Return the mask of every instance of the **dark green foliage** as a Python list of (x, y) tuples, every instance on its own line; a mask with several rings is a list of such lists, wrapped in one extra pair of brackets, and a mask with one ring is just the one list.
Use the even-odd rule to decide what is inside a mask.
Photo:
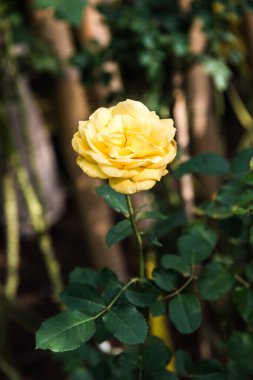
[(247, 333), (241, 332), (234, 332), (230, 338), (229, 338), (227, 346), (228, 346), (228, 351), (230, 356), (237, 364), (240, 369), (247, 374), (253, 375), (253, 363), (252, 359), (253, 345), (253, 340), (252, 335)]
[(146, 282), (138, 283), (134, 284), (126, 290), (126, 297), (130, 303), (131, 303), (136, 306), (141, 307), (147, 307), (147, 306), (151, 307), (156, 301), (159, 295), (159, 291), (153, 286), (151, 281), (144, 281)]
[(176, 273), (172, 271), (167, 270), (160, 268), (155, 268), (152, 274), (155, 284), (160, 288), (166, 291), (170, 291), (174, 290), (177, 286), (178, 282), (178, 277)]
[(230, 290), (234, 284), (234, 279), (232, 275), (228, 272), (224, 266), (218, 263), (212, 263), (207, 265), (201, 274), (197, 282), (198, 287), (200, 292), (203, 299), (210, 300), (215, 300), (220, 298), (226, 294)]
[(45, 8), (52, 7), (54, 8), (58, 17), (66, 20), (70, 23), (76, 26), (80, 25), (80, 24), (82, 20), (82, 12), (84, 8), (87, 4), (87, 0), (77, 0), (73, 1), (65, 0), (36, 0), (36, 5), (41, 8)]
[(169, 318), (174, 324), (178, 331), (184, 334), (189, 334), (198, 329), (201, 323), (201, 306), (199, 301), (195, 295), (191, 294), (178, 294), (174, 299), (170, 301), (169, 306)]
[(216, 244), (217, 240), (217, 236), (216, 232), (206, 225), (202, 223), (198, 223), (190, 226), (187, 232), (179, 238), (178, 243), (178, 249), (180, 254), (184, 260), (190, 264), (197, 263), (202, 261), (208, 258), (211, 254)]
[(110, 229), (106, 236), (106, 242), (109, 247), (118, 242), (128, 237), (132, 234), (132, 229), (130, 221), (127, 219), (122, 221), (121, 221), (114, 226)]
[(238, 312), (243, 319), (247, 322), (251, 324), (253, 324), (253, 292), (252, 290), (247, 288), (237, 287), (234, 292), (234, 299), (237, 309)]
[(37, 333), (36, 340), (36, 348), (45, 349), (49, 349), (55, 352), (60, 352), (72, 350), (79, 347), (83, 343), (87, 341), (94, 335), (95, 331), (95, 322), (88, 316), (77, 311), (67, 311), (50, 318), (44, 322), (41, 327)]
[(129, 214), (125, 196), (124, 195), (113, 190), (109, 185), (110, 184), (106, 184), (96, 188), (96, 190), (97, 194), (103, 198), (107, 204), (111, 207), (116, 211), (123, 214), (123, 215), (128, 216)]
[(104, 315), (103, 319), (106, 327), (113, 335), (116, 338), (120, 341), (127, 344), (138, 344), (144, 342), (148, 331), (148, 327), (144, 317), (137, 311), (135, 307), (131, 306), (124, 306), (120, 307), (113, 307), (109, 312)]
[(90, 315), (94, 315), (104, 309), (105, 306), (102, 299), (97, 291), (92, 287), (86, 284), (80, 283), (74, 283), (67, 286), (67, 287), (61, 295), (61, 300), (67, 305), (69, 309), (73, 310), (77, 310), (88, 313)]
[(172, 269), (180, 273), (185, 274), (190, 274), (191, 270), (190, 265), (181, 257), (177, 255), (169, 254), (167, 254), (163, 256), (161, 261), (162, 265), (165, 269)]
[(174, 173), (175, 176), (178, 177), (188, 173), (200, 174), (211, 175), (226, 175), (230, 174), (230, 166), (228, 162), (224, 158), (213, 153), (202, 153), (192, 158), (186, 162), (180, 165), (180, 166)]

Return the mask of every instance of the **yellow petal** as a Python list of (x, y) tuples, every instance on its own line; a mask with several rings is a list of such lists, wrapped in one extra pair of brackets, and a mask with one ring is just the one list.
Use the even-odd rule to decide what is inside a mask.
[(137, 182), (134, 182), (129, 179), (117, 179), (111, 178), (113, 179), (109, 179), (109, 183), (112, 188), (116, 191), (120, 193), (127, 194), (132, 194), (143, 190), (147, 190), (151, 188), (155, 185), (156, 181), (154, 180), (149, 180)]
[(104, 174), (108, 176), (108, 178), (114, 177), (119, 178), (130, 178), (138, 174), (138, 171), (136, 170), (130, 170), (120, 169), (114, 166), (110, 166), (101, 164), (99, 164), (99, 168)]
[(92, 163), (88, 161), (84, 158), (82, 156), (78, 156), (77, 161), (77, 163), (84, 172), (89, 176), (93, 178), (107, 179), (109, 177), (102, 173), (101, 171), (98, 167), (97, 164)]
[(115, 106), (111, 108), (112, 115), (121, 114), (128, 114), (133, 116), (137, 116), (143, 114), (149, 115), (151, 113), (150, 112), (146, 106), (142, 103), (141, 102), (129, 99), (126, 100), (122, 102), (120, 102)]
[(94, 123), (97, 130), (98, 131), (102, 130), (108, 123), (111, 120), (112, 116), (110, 110), (104, 107), (101, 107), (93, 113), (90, 117), (89, 120), (90, 120)]
[(132, 177), (132, 180), (135, 182), (149, 180), (154, 180), (158, 181), (160, 180), (162, 175), (163, 175), (164, 169), (162, 168), (156, 169), (140, 168), (138, 174)]
[(173, 161), (176, 155), (177, 151), (177, 145), (175, 141), (173, 140), (168, 146), (164, 154), (159, 162), (154, 162), (148, 167), (155, 169), (155, 168), (159, 168), (165, 166), (166, 166)]

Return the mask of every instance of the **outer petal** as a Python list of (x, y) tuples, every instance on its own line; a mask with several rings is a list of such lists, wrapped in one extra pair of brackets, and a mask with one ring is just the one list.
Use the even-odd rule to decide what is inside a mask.
[(164, 170), (163, 168), (153, 169), (144, 168), (140, 168), (138, 174), (132, 177), (132, 180), (135, 182), (149, 180), (154, 180), (158, 181), (160, 180), (162, 175), (163, 175)]
[(138, 101), (127, 99), (126, 101), (120, 102), (115, 106), (110, 109), (113, 115), (120, 114), (128, 114), (133, 116), (137, 116), (141, 114), (149, 115), (151, 113), (150, 112), (146, 106), (142, 103)]
[(89, 176), (94, 178), (107, 179), (108, 177), (108, 176), (101, 172), (102, 171), (98, 168), (97, 164), (91, 163), (81, 156), (78, 156), (77, 161), (77, 163), (84, 172)]
[(164, 156), (162, 156), (160, 161), (156, 163), (151, 164), (149, 167), (152, 168), (158, 168), (165, 165), (166, 166), (173, 161), (176, 155), (177, 151), (177, 145), (175, 141), (173, 140), (169, 145), (166, 150), (168, 151), (164, 153)]
[(138, 171), (136, 170), (132, 170), (120, 169), (114, 166), (99, 164), (99, 169), (109, 178), (130, 178), (138, 174)]
[(132, 194), (143, 190), (147, 190), (151, 188), (155, 185), (156, 181), (154, 180), (147, 180), (138, 182), (134, 182), (129, 179), (117, 179), (111, 178), (113, 179), (109, 179), (109, 183), (112, 188), (116, 191), (120, 193), (127, 194)]

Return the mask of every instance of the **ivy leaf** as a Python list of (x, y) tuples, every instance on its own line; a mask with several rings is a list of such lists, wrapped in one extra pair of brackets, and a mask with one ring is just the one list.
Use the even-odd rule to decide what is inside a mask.
[(55, 352), (60, 352), (72, 350), (78, 347), (83, 343), (87, 341), (94, 335), (95, 331), (95, 325), (94, 321), (88, 316), (84, 314), (77, 311), (66, 311), (62, 313), (50, 318), (43, 322), (36, 335), (36, 349), (49, 349)]
[(211, 263), (206, 266), (200, 275), (197, 281), (197, 285), (202, 296), (206, 300), (216, 300), (220, 298), (226, 294), (230, 290), (234, 284), (234, 279), (231, 274), (227, 271), (223, 265), (219, 263)]
[(253, 291), (250, 289), (239, 287), (235, 289), (234, 298), (235, 304), (237, 308), (238, 312), (245, 321), (249, 323), (253, 323)]
[(129, 236), (133, 233), (132, 228), (130, 221), (131, 220), (126, 219), (126, 220), (121, 221), (114, 226), (110, 229), (106, 236), (106, 243), (109, 247), (118, 242), (124, 239)]
[(190, 265), (180, 256), (171, 254), (167, 254), (163, 256), (161, 262), (162, 266), (166, 269), (172, 269), (180, 273), (186, 274), (190, 274), (191, 270)]
[(253, 375), (253, 363), (252, 359), (253, 345), (253, 338), (249, 333), (239, 332), (234, 332), (229, 339), (227, 346), (228, 346), (228, 351), (231, 358), (236, 362), (238, 367), (245, 372), (250, 375)]
[(116, 211), (123, 214), (124, 216), (128, 217), (129, 213), (127, 204), (126, 199), (124, 195), (115, 191), (111, 188), (109, 184), (106, 184), (96, 188), (96, 190), (97, 194), (103, 198), (107, 204), (111, 207)]
[(148, 331), (148, 327), (145, 319), (142, 314), (137, 311), (135, 307), (128, 305), (118, 307), (113, 307), (103, 316), (103, 320), (107, 329), (113, 334), (113, 336), (123, 343), (128, 344), (138, 344), (143, 343), (146, 337)]
[(210, 256), (216, 244), (217, 240), (217, 236), (216, 232), (209, 227), (201, 223), (192, 225), (188, 232), (180, 237), (178, 240), (178, 249), (180, 254), (184, 260), (191, 264), (200, 262), (204, 260)]
[(175, 272), (166, 270), (161, 268), (155, 268), (152, 273), (152, 276), (156, 285), (160, 288), (166, 291), (171, 291), (177, 288), (178, 280), (177, 274)]
[(61, 300), (72, 310), (77, 310), (84, 313), (88, 315), (95, 315), (101, 311), (105, 306), (98, 292), (93, 288), (86, 284), (75, 283), (68, 285), (66, 289), (62, 292), (61, 296)]
[(175, 170), (174, 175), (176, 177), (180, 177), (185, 174), (190, 173), (208, 175), (230, 175), (230, 166), (228, 162), (222, 157), (214, 153), (202, 153), (192, 158), (186, 162), (180, 165), (178, 169)]
[(143, 307), (152, 306), (156, 301), (159, 295), (159, 294), (158, 290), (154, 287), (150, 281), (148, 282), (149, 281), (141, 283), (133, 284), (126, 290), (125, 295), (129, 302), (136, 306)]
[(185, 334), (189, 334), (198, 329), (201, 323), (201, 306), (199, 301), (195, 295), (191, 294), (184, 294), (182, 295), (180, 294), (170, 301), (169, 306), (169, 318), (174, 324), (178, 331)]

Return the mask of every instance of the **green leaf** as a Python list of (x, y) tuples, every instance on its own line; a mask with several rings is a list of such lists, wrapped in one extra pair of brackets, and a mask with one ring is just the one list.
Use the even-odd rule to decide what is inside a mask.
[(102, 297), (105, 303), (105, 304), (109, 304), (112, 300), (122, 288), (122, 284), (119, 280), (117, 276), (113, 271), (108, 268), (103, 268), (100, 272), (100, 281), (101, 285), (103, 288)]
[(151, 306), (150, 311), (153, 317), (155, 317), (159, 316), (163, 314), (165, 314), (166, 309), (165, 306), (165, 302), (161, 300), (158, 300), (155, 304)]
[(92, 376), (91, 372), (86, 369), (82, 368), (78, 368), (80, 369), (77, 369), (72, 373), (68, 379), (69, 380), (93, 380), (93, 376)]
[(230, 273), (226, 269), (222, 264), (218, 263), (211, 263), (206, 266), (200, 275), (197, 281), (197, 285), (202, 296), (206, 300), (216, 300), (224, 296), (231, 289), (234, 284), (234, 279)]
[(123, 214), (123, 215), (127, 217), (129, 216), (128, 205), (127, 207), (126, 197), (122, 194), (115, 191), (108, 185), (110, 184), (106, 184), (96, 188), (96, 190), (97, 194), (101, 196), (109, 206), (113, 208), (116, 211)]
[(230, 356), (236, 363), (239, 368), (245, 372), (250, 375), (253, 375), (253, 363), (252, 359), (253, 345), (253, 338), (250, 334), (242, 332), (236, 332), (232, 334), (232, 335), (229, 339), (227, 346), (228, 346), (228, 351)]
[(153, 278), (156, 285), (160, 288), (166, 291), (171, 291), (177, 288), (178, 280), (177, 274), (174, 272), (159, 268), (155, 268), (152, 273)]
[(137, 215), (136, 221), (137, 220), (147, 219), (151, 219), (166, 220), (167, 218), (168, 217), (164, 214), (158, 211), (154, 210), (150, 210), (148, 211), (140, 211)]
[(90, 268), (85, 268), (77, 267), (70, 273), (69, 278), (69, 282), (72, 283), (84, 283), (96, 288), (99, 286), (99, 273), (96, 271)]
[(253, 322), (253, 290), (245, 288), (237, 287), (235, 290), (234, 295), (234, 299), (238, 312), (241, 316), (246, 322), (251, 323)]
[(216, 244), (217, 240), (217, 236), (216, 232), (209, 227), (201, 223), (192, 225), (187, 233), (181, 236), (178, 240), (178, 249), (180, 254), (185, 261), (191, 264), (200, 262), (204, 260), (210, 256)]
[(175, 361), (176, 369), (177, 373), (181, 375), (185, 375), (190, 374), (193, 366), (193, 363), (191, 358), (188, 352), (183, 350), (177, 350), (175, 353)]
[(162, 266), (166, 269), (172, 269), (180, 273), (186, 274), (190, 274), (191, 270), (190, 265), (181, 257), (177, 255), (169, 254), (167, 254), (162, 257), (161, 262)]
[(87, 4), (87, 0), (76, 0), (72, 1), (68, 0), (36, 0), (36, 3), (37, 7), (42, 8), (52, 7), (56, 10), (57, 16), (66, 20), (72, 24), (78, 27), (81, 23), (83, 15), (83, 10), (84, 8)]
[(77, 369), (83, 366), (95, 367), (99, 363), (101, 359), (101, 352), (94, 347), (89, 344), (91, 343), (83, 343), (80, 347), (74, 350), (70, 351), (53, 353), (52, 355), (54, 359), (61, 362), (61, 365), (65, 372), (69, 373), (73, 373)]
[(247, 265), (245, 269), (245, 273), (247, 277), (250, 282), (253, 282), (253, 258)]
[(169, 362), (171, 358), (171, 354), (168, 348), (165, 344), (160, 338), (153, 336), (148, 336), (146, 341), (144, 345), (140, 347), (140, 353), (142, 357), (142, 366), (146, 372), (149, 372), (158, 370), (164, 368)]
[(125, 295), (129, 302), (136, 306), (143, 307), (152, 306), (156, 301), (159, 295), (159, 293), (157, 289), (153, 286), (151, 282), (146, 281), (141, 283), (133, 284), (126, 290)]
[(205, 380), (228, 380), (227, 375), (221, 363), (214, 359), (210, 359), (206, 360), (202, 360), (194, 364), (194, 366), (192, 370), (191, 377), (193, 379), (200, 380), (198, 379)]
[(157, 237), (158, 238), (166, 234), (175, 228), (183, 225), (186, 223), (186, 219), (185, 215), (181, 212), (174, 212), (165, 219), (160, 221), (155, 224), (152, 230), (153, 235)]
[(241, 150), (232, 161), (231, 164), (232, 173), (233, 173), (236, 178), (240, 178), (247, 174), (248, 173), (250, 169), (250, 165), (249, 164), (250, 160), (253, 156), (253, 148), (246, 148), (248, 149)]
[(119, 367), (124, 371), (124, 374), (128, 373), (132, 373), (134, 371), (138, 368), (138, 356), (136, 351), (134, 350), (135, 351), (130, 353), (126, 352), (123, 352), (115, 357), (115, 364)]
[(222, 157), (214, 153), (202, 153), (192, 158), (186, 162), (180, 165), (178, 169), (175, 170), (174, 175), (176, 177), (180, 177), (185, 174), (190, 173), (208, 175), (230, 175), (230, 166), (228, 162)]
[(109, 247), (118, 242), (124, 239), (129, 236), (133, 233), (132, 228), (130, 221), (129, 219), (121, 221), (114, 226), (110, 229), (106, 236), (106, 243)]
[(106, 327), (113, 335), (116, 338), (123, 343), (128, 344), (138, 344), (143, 343), (146, 337), (148, 331), (148, 327), (145, 319), (142, 314), (137, 311), (135, 307), (127, 305), (124, 306), (111, 308), (103, 317), (104, 322)]
[(93, 316), (100, 312), (105, 306), (99, 294), (95, 289), (90, 286), (86, 284), (80, 283), (74, 283), (69, 285), (68, 285), (66, 289), (62, 292), (61, 296), (61, 300), (72, 310), (77, 310), (84, 313), (88, 315), (92, 315)]
[(180, 294), (170, 301), (169, 306), (169, 318), (174, 324), (178, 331), (185, 334), (189, 334), (198, 329), (201, 323), (201, 306), (199, 301), (195, 295), (191, 294), (184, 294), (182, 295)]
[(149, 373), (145, 375), (144, 380), (179, 380), (179, 379), (175, 374), (164, 369), (163, 369)]
[(49, 349), (55, 352), (61, 352), (65, 351), (72, 350), (78, 347), (83, 343), (87, 341), (94, 335), (95, 331), (95, 324), (93, 320), (88, 316), (84, 314), (77, 311), (67, 311), (50, 318), (43, 322), (36, 335), (36, 349)]

